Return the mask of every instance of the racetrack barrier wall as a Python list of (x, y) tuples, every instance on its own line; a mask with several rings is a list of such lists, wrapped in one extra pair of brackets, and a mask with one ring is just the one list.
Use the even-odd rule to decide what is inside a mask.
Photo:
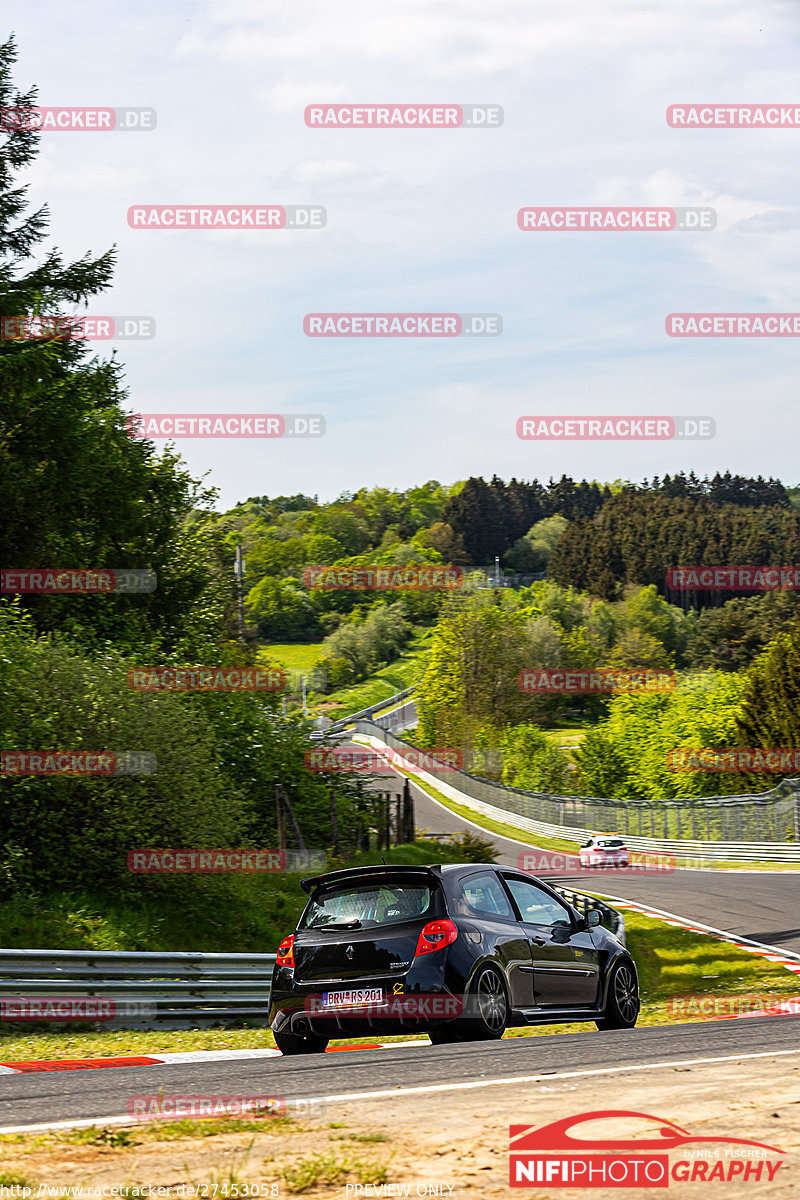
[[(434, 766), (423, 772), (413, 767), (413, 773), (433, 781), (441, 792), (478, 813), (540, 836), (585, 842), (592, 834), (617, 832), (633, 851), (724, 861), (770, 861), (800, 864), (800, 779), (784, 780), (767, 793), (729, 796), (676, 798), (659, 801), (631, 801), (530, 792), (459, 771), (443, 763), (441, 772)], [(420, 750), (379, 723), (362, 719), (355, 721), (354, 734), (388, 746), (402, 756), (404, 750)]]

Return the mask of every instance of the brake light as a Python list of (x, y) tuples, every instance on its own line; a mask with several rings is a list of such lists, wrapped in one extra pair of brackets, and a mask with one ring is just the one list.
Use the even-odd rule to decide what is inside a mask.
[(457, 939), (458, 931), (454, 922), (448, 919), (429, 921), (420, 932), (414, 957), (439, 950), (451, 944)]
[(284, 938), (280, 944), (277, 951), (277, 965), (294, 968), (295, 964), (293, 947), (295, 935), (291, 934)]

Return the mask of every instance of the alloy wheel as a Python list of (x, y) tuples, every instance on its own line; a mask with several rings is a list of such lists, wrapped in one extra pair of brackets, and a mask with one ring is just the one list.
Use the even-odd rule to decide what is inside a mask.
[(478, 1010), (481, 1020), (488, 1029), (494, 1032), (505, 1027), (507, 1020), (507, 1006), (504, 988), (501, 981), (495, 972), (487, 969), (479, 978), (476, 992)]
[(622, 965), (617, 969), (614, 979), (614, 995), (616, 1004), (621, 1017), (627, 1022), (633, 1022), (638, 1012), (638, 989), (632, 973), (627, 966)]

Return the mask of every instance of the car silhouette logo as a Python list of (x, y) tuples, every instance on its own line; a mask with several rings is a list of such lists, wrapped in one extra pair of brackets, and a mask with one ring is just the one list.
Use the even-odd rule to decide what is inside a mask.
[(354, 947), (351, 945), (349, 945), (346, 950), (345, 953), (348, 960), (352, 960), (354, 956)]
[[(697, 1137), (673, 1123), (648, 1114), (624, 1110), (604, 1110), (585, 1113), (563, 1119), (538, 1128), (528, 1125), (512, 1125), (509, 1130), (511, 1152), (530, 1151), (561, 1152), (609, 1149), (618, 1150), (661, 1150), (702, 1143), (726, 1143), (760, 1148), (775, 1153), (784, 1154), (782, 1150), (759, 1142), (738, 1138), (717, 1136)], [(571, 1131), (574, 1126), (603, 1118), (619, 1119), (637, 1118), (659, 1126), (657, 1134), (651, 1137), (607, 1138), (573, 1136)]]

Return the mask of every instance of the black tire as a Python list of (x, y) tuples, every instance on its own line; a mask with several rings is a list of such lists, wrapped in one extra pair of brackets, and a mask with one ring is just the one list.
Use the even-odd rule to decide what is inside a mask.
[(320, 1053), (325, 1052), (329, 1039), (318, 1037), (313, 1035), (301, 1036), (289, 1033), (272, 1031), (277, 1047), (283, 1055), (290, 1055)]
[(604, 1016), (595, 1022), (599, 1030), (630, 1028), (635, 1026), (640, 1010), (640, 1000), (635, 969), (629, 960), (621, 960), (613, 969), (608, 986), (608, 992)]
[(480, 1040), (499, 1040), (503, 1035), (508, 1025), (509, 1013), (509, 1004), (505, 984), (498, 970), (488, 965), (480, 971), (470, 989), (467, 999), (467, 1005), (470, 1016), (460, 1019), (457, 1024), (458, 1039), (463, 1041)]

